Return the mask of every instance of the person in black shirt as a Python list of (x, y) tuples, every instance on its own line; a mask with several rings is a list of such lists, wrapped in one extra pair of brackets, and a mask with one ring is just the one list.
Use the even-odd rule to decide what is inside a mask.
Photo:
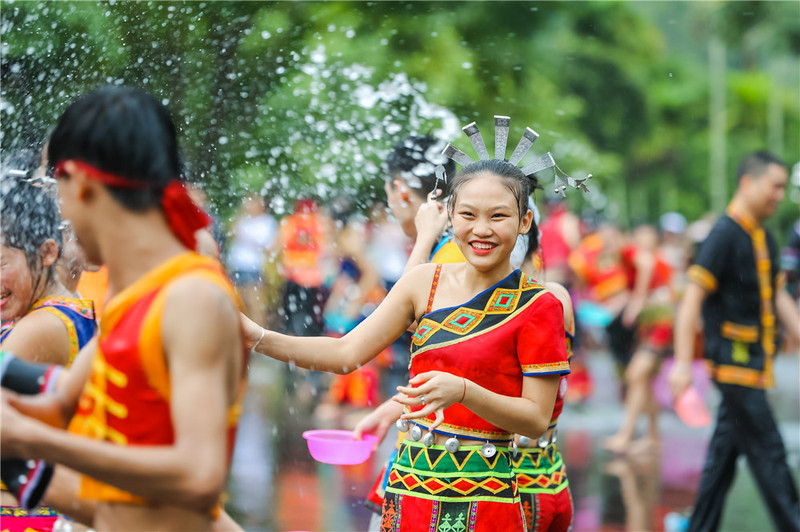
[(712, 378), (722, 397), (688, 531), (716, 530), (719, 525), (725, 498), (734, 478), (738, 455), (744, 454), (777, 530), (786, 531), (800, 530), (800, 506), (797, 489), (787, 464), (785, 449), (764, 391), (773, 385), (773, 359), (776, 353), (776, 320), (785, 323), (787, 334), (797, 335), (800, 316), (790, 296), (783, 288), (783, 276), (779, 273), (777, 241), (761, 225), (773, 213), (784, 196), (788, 177), (785, 164), (768, 152), (757, 152), (744, 158), (737, 169), (738, 187), (725, 215), (721, 217), (699, 249), (695, 262), (688, 270), (689, 283), (678, 311), (675, 327), (675, 363), (668, 379), (676, 398), (692, 384), (691, 365), (696, 325), (702, 314), (706, 357), (709, 362)]

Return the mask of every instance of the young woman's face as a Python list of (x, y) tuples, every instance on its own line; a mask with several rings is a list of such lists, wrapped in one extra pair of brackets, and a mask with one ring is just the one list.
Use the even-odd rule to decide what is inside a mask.
[(529, 210), (520, 220), (516, 197), (494, 174), (483, 174), (474, 177), (462, 185), (454, 199), (452, 218), (454, 235), (461, 250), (468, 262), (480, 271), (488, 271), (497, 268), (510, 271), (509, 257), (515, 245), (518, 234), (526, 232), (530, 227), (532, 215)]
[(4, 246), (0, 246), (0, 318), (4, 321), (16, 319), (26, 314), (33, 300), (34, 282), (24, 251), (20, 249)]

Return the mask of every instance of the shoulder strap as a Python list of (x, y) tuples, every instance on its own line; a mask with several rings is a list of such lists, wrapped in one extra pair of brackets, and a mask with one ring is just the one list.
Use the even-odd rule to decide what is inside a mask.
[(431, 312), (434, 299), (439, 280), (442, 264), (437, 264), (435, 270), (430, 290), (428, 302), (425, 314), (427, 314)]

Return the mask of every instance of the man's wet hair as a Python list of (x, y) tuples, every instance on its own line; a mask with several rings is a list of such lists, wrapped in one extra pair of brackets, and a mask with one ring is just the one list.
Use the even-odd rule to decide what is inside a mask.
[(390, 183), (395, 179), (402, 179), (419, 197), (426, 198), (435, 189), (444, 191), (445, 184), (441, 181), (437, 182), (435, 167), (440, 164), (444, 167), (446, 176), (451, 179), (455, 174), (455, 163), (441, 153), (447, 143), (428, 135), (410, 135), (395, 145), (384, 162), (384, 171), (387, 179)]
[(737, 167), (737, 183), (739, 183), (744, 175), (749, 175), (756, 178), (761, 177), (767, 170), (770, 165), (775, 164), (785, 168), (787, 167), (785, 162), (770, 152), (765, 150), (761, 150), (752, 153), (744, 157)]
[(80, 160), (106, 172), (137, 182), (145, 182), (148, 186), (142, 189), (132, 189), (109, 186), (110, 195), (130, 210), (142, 211), (160, 205), (162, 192), (169, 182), (180, 177), (183, 169), (178, 150), (175, 125), (167, 108), (147, 93), (136, 88), (112, 86), (97, 89), (85, 95), (70, 105), (61, 117), (50, 138), (48, 152), (48, 166), (51, 170), (60, 162), (71, 159)]

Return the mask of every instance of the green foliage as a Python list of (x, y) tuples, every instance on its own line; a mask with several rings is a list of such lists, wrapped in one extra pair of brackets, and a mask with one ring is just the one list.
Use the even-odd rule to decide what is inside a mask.
[[(726, 47), (726, 160), (729, 190), (733, 190), (733, 169), (744, 153), (767, 146), (792, 164), (800, 159), (800, 4), (791, 2), (101, 2), (2, 2), (2, 155), (42, 141), (66, 105), (80, 94), (105, 83), (125, 83), (144, 87), (163, 100), (174, 112), (191, 176), (206, 183), (217, 208), (228, 217), (245, 191), (256, 190), (287, 202), (306, 194), (328, 200), (341, 193), (362, 199), (363, 208), (383, 195), (380, 162), (394, 142), (411, 132), (437, 131), (469, 152), (469, 144), (456, 127), (476, 119), (492, 149), (492, 114), (512, 116), (511, 149), (527, 124), (541, 134), (533, 152), (553, 151), (563, 169), (578, 178), (592, 172), (591, 195), (570, 194), (574, 209), (594, 211), (624, 223), (654, 219), (667, 210), (679, 210), (693, 220), (710, 208), (708, 39), (720, 38)], [(782, 225), (797, 215), (797, 207), (783, 206), (779, 220)]]

